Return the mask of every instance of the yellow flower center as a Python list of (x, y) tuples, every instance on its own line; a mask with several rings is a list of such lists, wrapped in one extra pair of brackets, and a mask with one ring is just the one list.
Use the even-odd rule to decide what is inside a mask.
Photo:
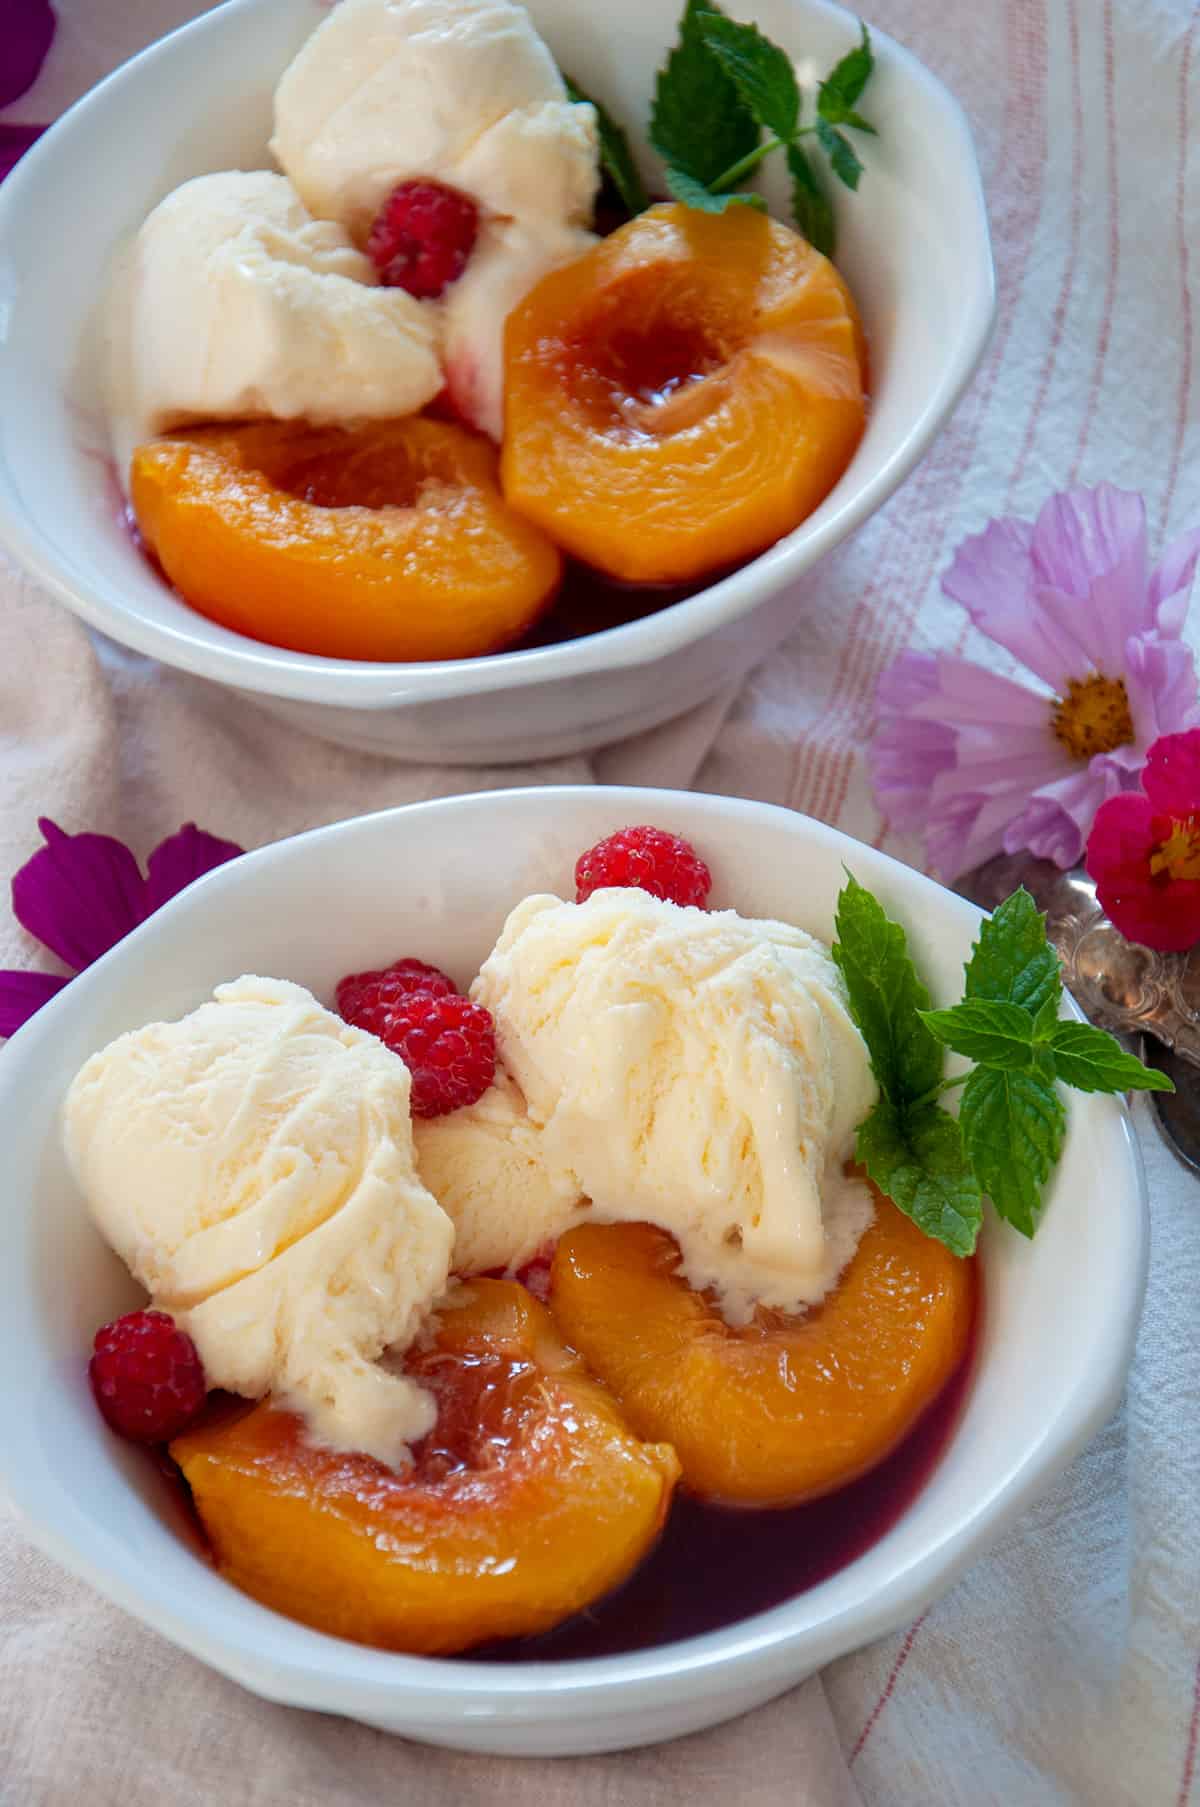
[(1172, 880), (1200, 880), (1200, 820), (1194, 814), (1184, 818), (1171, 818), (1171, 832), (1150, 857), (1150, 873), (1156, 877), (1165, 873)]
[(1108, 753), (1121, 746), (1134, 743), (1135, 733), (1125, 684), (1122, 679), (1112, 679), (1098, 673), (1086, 679), (1069, 681), (1065, 697), (1058, 699), (1053, 718), (1053, 734), (1073, 757), (1087, 761), (1097, 754)]

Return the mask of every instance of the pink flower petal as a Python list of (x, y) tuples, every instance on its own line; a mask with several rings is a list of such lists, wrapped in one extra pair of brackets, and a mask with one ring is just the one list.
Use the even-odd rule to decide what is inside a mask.
[(150, 914), (201, 877), (244, 852), (242, 847), (201, 830), (193, 823), (188, 823), (154, 850), (148, 861), (145, 913)]
[(10, 1037), (47, 1002), (69, 983), (69, 978), (28, 971), (0, 970), (0, 1038)]
[(1011, 853), (1026, 850), (1066, 868), (1077, 864), (1098, 808), (1109, 798), (1127, 787), (1128, 779), (1100, 756), (1081, 768), (1075, 764), (1065, 776), (1040, 788), (1005, 833), (1005, 851)]
[(867, 755), (878, 806), (894, 828), (901, 833), (914, 833), (923, 828), (927, 816), (930, 789), (937, 774), (955, 764), (955, 730), (941, 722), (919, 720), (908, 713), (938, 695), (937, 659), (932, 656), (909, 651), (899, 656), (881, 677), (877, 690), (878, 726)]
[(960, 727), (992, 726), (1004, 729), (1034, 729), (1045, 732), (1052, 715), (1053, 699), (1036, 693), (1027, 686), (956, 655), (939, 654), (935, 656), (938, 687), (935, 693), (911, 705), (911, 714), (918, 719), (945, 721)]
[(1191, 587), (1200, 553), (1200, 528), (1183, 535), (1168, 546), (1159, 564), (1150, 574), (1148, 592), (1158, 631), (1165, 635), (1175, 636), (1180, 633), (1187, 615)]
[(1050, 797), (1032, 798), (1023, 813), (1011, 823), (1005, 832), (1003, 846), (1005, 853), (1012, 854), (1027, 851), (1037, 858), (1049, 860), (1063, 869), (1070, 869), (1077, 861), (1084, 844), (1078, 826), (1070, 814)]
[(1002, 850), (1004, 830), (1013, 813), (1014, 803), (1011, 795), (987, 798), (965, 792), (947, 798), (930, 814), (926, 836), (926, 849), (932, 870), (949, 883), (965, 871), (983, 863)]
[(1200, 811), (1200, 728), (1189, 732), (1164, 736), (1151, 747), (1142, 776), (1142, 787), (1153, 810), (1170, 816), (1184, 817)]
[(25, 153), (48, 127), (40, 124), (25, 125), (0, 123), (0, 181), (6, 176)]
[(1150, 745), (1164, 734), (1178, 733), (1200, 724), (1200, 702), (1193, 651), (1184, 643), (1152, 637), (1132, 637), (1125, 646), (1123, 658), (1124, 678), (1136, 737), (1139, 765)]
[(0, 108), (11, 104), (32, 86), (38, 75), (55, 35), (56, 23), (54, 11), (48, 0), (4, 0), (3, 38), (3, 54), (0, 58)]
[(1105, 483), (1091, 489), (1081, 487), (1050, 497), (1036, 517), (1031, 550), (1035, 582), (1084, 600), (1090, 595), (1096, 577), (1108, 573), (1117, 574), (1129, 590), (1131, 605), (1136, 597), (1139, 619), (1130, 622), (1129, 632), (1154, 625), (1148, 603), (1146, 513), (1142, 496)]
[(38, 822), (46, 843), (15, 875), (12, 882), (13, 911), (24, 928), (76, 971), (92, 963), (139, 924), (145, 913), (145, 885), (132, 853), (121, 841), (91, 833), (69, 835), (46, 817)]
[(1028, 523), (1005, 516), (962, 543), (942, 581), (943, 592), (961, 604), (978, 630), (996, 641), (1051, 687), (1056, 689), (1064, 668), (1065, 649), (1046, 628), (1035, 607), (1032, 555), (1033, 530)]

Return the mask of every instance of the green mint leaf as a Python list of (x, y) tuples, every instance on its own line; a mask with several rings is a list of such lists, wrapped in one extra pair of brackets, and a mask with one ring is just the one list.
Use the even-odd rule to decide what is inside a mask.
[(878, 136), (877, 128), (857, 112), (852, 109), (847, 111), (844, 117), (839, 123), (874, 136)]
[(998, 1213), (1026, 1236), (1033, 1236), (1043, 1207), (1042, 1188), (1059, 1158), (1065, 1133), (1065, 1111), (1052, 1083), (1035, 1072), (1018, 1072), (979, 1067), (971, 1075), (964, 1087), (959, 1118), (968, 1158), (984, 1191), (989, 1194)]
[(996, 1001), (979, 999), (965, 1001), (949, 1009), (920, 1012), (922, 1021), (940, 1041), (968, 1059), (983, 1064), (1006, 1069), (1027, 1069), (1033, 1064), (1034, 1019), (1028, 1011), (1019, 1006)]
[(875, 1076), (884, 1094), (898, 1110), (933, 1090), (941, 1080), (944, 1066), (943, 1048), (919, 1016), (931, 1002), (909, 955), (904, 930), (888, 918), (878, 900), (849, 874), (837, 903), (835, 944), (831, 950), (845, 980), (852, 1014), (866, 1042)]
[(824, 186), (808, 157), (798, 144), (787, 146), (787, 162), (792, 181), (791, 205), (796, 225), (814, 249), (826, 256), (832, 256), (836, 241), (836, 231), (832, 207)]
[(862, 163), (849, 141), (823, 118), (817, 118), (816, 127), (817, 140), (828, 156), (835, 175), (851, 190), (856, 190), (863, 170)]
[(685, 205), (707, 213), (721, 214), (732, 205), (747, 205), (766, 212), (766, 199), (757, 192), (725, 192), (715, 194), (682, 170), (668, 167), (665, 172), (665, 183), (670, 194)]
[(667, 164), (705, 188), (755, 149), (760, 139), (759, 127), (723, 64), (704, 41), (704, 22), (724, 16), (714, 0), (686, 0), (677, 43), (658, 76), (649, 129), (649, 140)]
[(649, 205), (649, 199), (632, 154), (626, 134), (603, 106), (586, 93), (568, 76), (563, 76), (569, 97), (575, 104), (591, 104), (597, 114), (599, 153), (601, 166), (631, 216), (644, 211)]
[(719, 14), (700, 21), (704, 42), (720, 62), (758, 123), (786, 143), (795, 137), (800, 118), (800, 93), (791, 59), (752, 24), (742, 24)]
[(868, 27), (860, 21), (862, 34), (860, 44), (843, 57), (820, 85), (818, 92), (818, 116), (832, 124), (850, 124), (862, 129), (873, 130), (861, 123), (852, 111), (873, 72), (875, 62)]
[(1034, 1042), (1044, 1042), (1049, 1040), (1058, 1021), (1060, 996), (1051, 991), (1044, 999), (1033, 1020)]
[(1175, 1087), (1168, 1075), (1145, 1065), (1133, 1055), (1124, 1051), (1111, 1035), (1091, 1025), (1075, 1021), (1057, 1022), (1049, 1040), (1055, 1073), (1064, 1084), (1085, 1092), (1115, 1093), (1129, 1090), (1174, 1091)]
[(878, 1187), (928, 1235), (937, 1239), (960, 1257), (973, 1253), (982, 1219), (981, 1191), (965, 1153), (960, 1124), (937, 1104), (925, 1103), (901, 1112), (883, 1096), (857, 1132), (856, 1155)]
[(1021, 1005), (1036, 1017), (1050, 997), (1057, 1004), (1062, 992), (1061, 972), (1057, 955), (1046, 939), (1045, 917), (1039, 912), (1030, 894), (1022, 887), (1012, 894), (983, 925), (966, 970), (965, 997), (990, 999)]

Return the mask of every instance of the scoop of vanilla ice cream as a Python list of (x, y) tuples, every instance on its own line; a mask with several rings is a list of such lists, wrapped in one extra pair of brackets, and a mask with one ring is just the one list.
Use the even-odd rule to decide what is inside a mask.
[(584, 253), (595, 241), (594, 234), (572, 226), (534, 231), (519, 222), (495, 221), (485, 224), (463, 275), (445, 293), (442, 303), (444, 372), (447, 391), (460, 415), (499, 441), (503, 431), (504, 335), (506, 317), (544, 275)]
[(689, 1283), (717, 1289), (730, 1319), (743, 1322), (757, 1302), (787, 1310), (818, 1300), (835, 1281), (871, 1215), (868, 1188), (842, 1175), (854, 1132), (877, 1096), (865, 1046), (848, 1013), (841, 977), (826, 946), (795, 927), (673, 905), (635, 889), (607, 889), (578, 906), (547, 895), (528, 898), (512, 912), (471, 993), (495, 1016), (499, 1051), (542, 1135), (542, 1158), (566, 1195), (577, 1187), (600, 1219), (649, 1220), (676, 1235)]
[(73, 1082), (64, 1108), (66, 1149), (95, 1222), (151, 1296), (196, 1342), (210, 1385), (255, 1398), (270, 1393), (303, 1412), (320, 1440), (395, 1464), (434, 1421), (435, 1403), (412, 1380), (375, 1365), (383, 1349), (408, 1346), (447, 1280), (454, 1227), (415, 1173), (407, 1067), (383, 1042), (342, 1022), (297, 984), (244, 976), (179, 1021), (155, 1023), (119, 1038), (88, 1061)]
[(420, 410), (441, 388), (437, 310), (400, 290), (379, 287), (373, 266), (335, 222), (312, 219), (285, 177), (269, 172), (227, 172), (192, 179), (166, 197), (144, 221), (114, 295), (114, 403), (120, 448), (189, 421), (259, 417), (304, 418), (317, 423), (398, 417)]
[(341, 222), (361, 245), (388, 192), (399, 182), (421, 176), (463, 189), (488, 213), (557, 225), (587, 222), (599, 177), (595, 109), (570, 103), (558, 69), (523, 7), (508, 0), (340, 0), (284, 72), (276, 90), (273, 153), (313, 215)]
[(501, 1068), (492, 1087), (474, 1104), (437, 1118), (413, 1120), (414, 1140), (419, 1176), (455, 1224), (454, 1269), (464, 1275), (521, 1267), (545, 1245), (590, 1213), (570, 1174), (547, 1166), (541, 1133), (530, 1120), (519, 1087)]

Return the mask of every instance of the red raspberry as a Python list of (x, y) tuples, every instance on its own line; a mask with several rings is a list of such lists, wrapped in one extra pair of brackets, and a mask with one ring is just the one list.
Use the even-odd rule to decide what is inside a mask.
[(475, 1102), (492, 1083), (495, 1071), (495, 1039), (493, 1019), (487, 1010), (456, 994), (409, 988), (377, 1000), (365, 995), (352, 1015), (342, 1004), (339, 986), (339, 1005), (346, 1019), (376, 1035), (404, 1060), (412, 1075), (411, 1110), (416, 1117), (436, 1117)]
[(710, 870), (687, 840), (650, 826), (632, 826), (614, 833), (581, 855), (575, 868), (577, 902), (582, 903), (597, 889), (614, 886), (640, 888), (661, 899), (704, 908), (712, 882)]
[(437, 967), (413, 958), (404, 958), (393, 963), (385, 969), (361, 972), (344, 977), (336, 988), (336, 1004), (339, 1014), (347, 1021), (387, 1040), (378, 1022), (384, 1019), (378, 1013), (390, 1011), (399, 999), (416, 990), (440, 996), (456, 994), (457, 989), (452, 980)]
[(158, 1310), (140, 1310), (125, 1315), (97, 1331), (88, 1371), (94, 1396), (102, 1416), (116, 1433), (130, 1440), (146, 1443), (165, 1443), (186, 1428), (205, 1403), (207, 1385), (203, 1368), (193, 1340), (176, 1326), (170, 1316)]
[(419, 298), (435, 298), (461, 276), (474, 247), (478, 230), (478, 209), (469, 196), (436, 182), (412, 179), (396, 186), (383, 204), (371, 228), (366, 249), (385, 286), (397, 286)]

